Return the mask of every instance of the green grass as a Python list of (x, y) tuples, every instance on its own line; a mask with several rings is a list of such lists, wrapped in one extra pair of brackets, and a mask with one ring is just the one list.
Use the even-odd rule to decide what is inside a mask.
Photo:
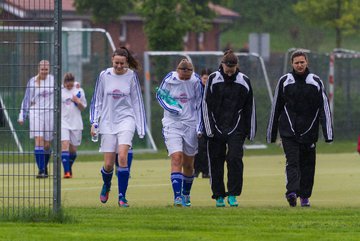
[(185, 240), (189, 241), (208, 240), (227, 240), (231, 241), (246, 240), (351, 240), (358, 240), (360, 228), (357, 222), (359, 215), (358, 209), (350, 208), (325, 209), (319, 208), (306, 209), (272, 208), (242, 208), (232, 209), (228, 208), (222, 209), (197, 207), (188, 209), (181, 209), (153, 207), (154, 208), (130, 208), (125, 210), (117, 208), (73, 208), (68, 211), (78, 219), (74, 222), (65, 224), (31, 223), (1, 223), (0, 240), (138, 240), (156, 241), (161, 240)]
[[(307, 32), (309, 33), (300, 32), (299, 37), (296, 41), (290, 37), (290, 31), (286, 29), (279, 31), (264, 31), (270, 33), (270, 52), (284, 53), (290, 48), (296, 47), (307, 48), (313, 51), (326, 52), (330, 52), (336, 47), (335, 38), (335, 33), (332, 29), (320, 28)], [(244, 25), (238, 24), (234, 24), (233, 27), (222, 33), (220, 41), (221, 43), (221, 48), (225, 47), (227, 43), (230, 43), (236, 51), (242, 48), (244, 44), (249, 41), (249, 34), (252, 33), (261, 32), (258, 26), (251, 26), (251, 24)], [(360, 33), (353, 35), (344, 35), (343, 38), (342, 48), (360, 51), (359, 43), (360, 39)], [(313, 43), (313, 38), (316, 38), (316, 44)]]
[[(357, 146), (357, 140), (351, 141), (336, 141), (330, 144), (326, 143), (321, 139), (317, 144), (317, 153), (352, 153), (356, 152)], [(257, 150), (251, 149), (245, 150), (245, 156), (252, 156), (275, 155), (283, 155), (283, 151), (282, 147), (278, 144), (268, 144), (266, 149), (255, 149)], [(135, 148), (134, 153), (135, 159), (140, 160), (164, 159), (168, 159), (167, 150), (161, 149), (156, 153), (137, 153)], [(89, 162), (94, 161), (98, 161), (103, 159), (103, 154), (92, 154), (90, 155), (85, 153), (81, 153), (78, 157), (77, 161), (85, 161)]]
[(127, 197), (131, 206), (128, 210), (117, 207), (117, 182), (114, 175), (112, 190), (107, 204), (100, 204), (99, 193), (102, 182), (100, 172), (102, 160), (87, 162), (83, 161), (74, 163), (74, 179), (62, 179), (62, 198), (64, 218), (62, 223), (35, 222), (27, 220), (14, 222), (2, 221), (0, 227), (0, 240), (358, 240), (360, 229), (358, 222), (360, 213), (360, 190), (358, 186), (360, 179), (360, 158), (357, 153), (318, 154), (314, 191), (311, 200), (312, 208), (290, 208), (284, 198), (285, 186), (284, 168), (285, 160), (283, 155), (247, 155), (244, 159), (244, 185), (238, 208), (215, 208), (215, 202), (211, 198), (209, 179), (195, 179), (192, 191), (192, 208), (172, 208), (172, 191), (170, 181), (170, 164), (168, 158), (153, 160), (140, 160), (135, 157), (133, 164)]

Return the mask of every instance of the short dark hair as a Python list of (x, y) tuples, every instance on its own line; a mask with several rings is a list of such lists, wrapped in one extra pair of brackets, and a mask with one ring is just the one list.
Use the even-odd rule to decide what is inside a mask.
[(291, 63), (293, 63), (293, 59), (300, 56), (304, 56), (305, 60), (308, 60), (307, 54), (302, 50), (295, 50), (291, 55)]

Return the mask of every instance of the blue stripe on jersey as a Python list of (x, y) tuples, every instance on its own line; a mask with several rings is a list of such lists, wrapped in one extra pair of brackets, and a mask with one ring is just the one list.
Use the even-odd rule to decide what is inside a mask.
[[(165, 103), (160, 97), (158, 93), (156, 93), (156, 97), (158, 101), (163, 108), (171, 113), (178, 114), (178, 111), (168, 107)], [(161, 88), (165, 85), (166, 79), (168, 79), (172, 74), (172, 72), (171, 72), (167, 74), (163, 80), (159, 88)]]
[(140, 130), (140, 133), (144, 135), (145, 135), (146, 127), (146, 118), (143, 101), (141, 93), (141, 90), (138, 77), (135, 71), (134, 73), (136, 88), (136, 90), (139, 101), (140, 117), (141, 117), (140, 122), (142, 126), (142, 130)]
[(94, 117), (95, 119), (94, 115), (96, 114), (96, 115), (99, 113), (95, 113), (95, 108), (96, 103), (97, 101), (96, 97), (98, 89), (98, 88), (102, 75), (107, 71), (105, 70), (101, 72), (98, 77), (96, 83), (94, 92), (91, 100), (90, 109), (90, 124), (93, 124), (94, 122)]
[(31, 93), (30, 89), (30, 87), (31, 89), (30, 84), (33, 80), (33, 78), (32, 78), (28, 81), (27, 85), (24, 98), (22, 104), (21, 108), (23, 111), (23, 119), (24, 121), (27, 117), (29, 111), (30, 105), (30, 91)]

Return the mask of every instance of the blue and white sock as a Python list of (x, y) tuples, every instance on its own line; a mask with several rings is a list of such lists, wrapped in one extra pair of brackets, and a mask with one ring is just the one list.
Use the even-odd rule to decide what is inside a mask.
[(128, 185), (129, 177), (129, 171), (128, 167), (118, 167), (117, 171), (118, 181), (119, 199), (122, 197), (124, 197), (125, 198)]
[(61, 155), (63, 167), (64, 169), (64, 173), (70, 172), (70, 155), (68, 151), (62, 151), (62, 155)]
[(113, 170), (112, 170), (109, 172), (108, 172), (103, 168), (105, 167), (102, 167), (101, 172), (103, 181), (105, 185), (109, 188), (111, 187), (111, 179), (112, 181)]
[(44, 147), (42, 146), (35, 146), (34, 153), (37, 166), (39, 170), (39, 172), (43, 173), (45, 170), (45, 162), (44, 151)]
[(72, 167), (77, 157), (77, 152), (70, 152), (69, 161), (70, 159), (70, 172), (72, 172)]
[(191, 177), (183, 175), (182, 190), (182, 194), (185, 195), (190, 195), (191, 188), (193, 183), (194, 177), (195, 176), (189, 176)]
[(174, 199), (181, 196), (182, 181), (182, 177), (183, 177), (182, 173), (178, 172), (174, 172), (172, 173), (171, 174), (171, 181), (174, 194)]

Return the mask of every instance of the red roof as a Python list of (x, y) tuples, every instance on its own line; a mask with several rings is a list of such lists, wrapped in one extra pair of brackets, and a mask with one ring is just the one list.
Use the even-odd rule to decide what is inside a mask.
[[(50, 1), (32, 0), (5, 0), (4, 2), (16, 7), (21, 10), (29, 11), (34, 10), (50, 10), (54, 9), (54, 1)], [(75, 11), (75, 7), (73, 5), (74, 0), (63, 0), (62, 3), (62, 9), (65, 11)]]
[(240, 14), (227, 8), (223, 7), (219, 5), (214, 4), (211, 2), (209, 2), (208, 7), (216, 13), (217, 15), (225, 17), (236, 17), (234, 18), (240, 17)]
[[(4, 0), (4, 3), (7, 3), (19, 9), (20, 10), (26, 11), (41, 10), (52, 10), (54, 7), (54, 1), (29, 0)], [(240, 16), (239, 13), (233, 11), (227, 8), (209, 2), (208, 7), (216, 13), (216, 15), (224, 17), (236, 18)], [(74, 6), (74, 0), (62, 0), (62, 10), (65, 11), (76, 11), (75, 7)]]

